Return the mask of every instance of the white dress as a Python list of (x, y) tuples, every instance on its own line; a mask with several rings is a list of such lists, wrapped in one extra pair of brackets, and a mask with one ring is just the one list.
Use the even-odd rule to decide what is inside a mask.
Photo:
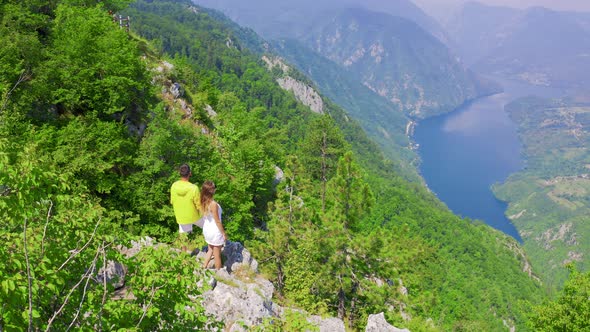
[[(205, 241), (210, 245), (219, 246), (224, 245), (225, 241), (223, 236), (221, 232), (218, 228), (214, 218), (209, 212), (203, 217), (204, 221), (203, 228), (203, 233)], [(219, 220), (221, 221), (222, 209), (218, 203)]]

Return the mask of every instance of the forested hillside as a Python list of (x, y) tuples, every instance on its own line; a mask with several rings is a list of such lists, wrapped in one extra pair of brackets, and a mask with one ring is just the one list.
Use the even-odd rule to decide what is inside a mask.
[(566, 99), (556, 100), (529, 97), (519, 99), (508, 105), (506, 109), (510, 116), (519, 126), (519, 135), (523, 143), (527, 167), (523, 170), (509, 177), (505, 183), (494, 188), (496, 195), (510, 204), (507, 212), (522, 235), (525, 248), (529, 254), (534, 266), (538, 267), (548, 285), (557, 288), (561, 287), (568, 275), (567, 264), (574, 264), (581, 270), (588, 270), (590, 247), (590, 219), (589, 215), (590, 195), (590, 157), (586, 148), (590, 142), (590, 106), (586, 103)]
[(418, 160), (418, 156), (409, 138), (413, 129), (413, 122), (400, 109), (359, 82), (353, 74), (343, 69), (337, 64), (315, 52), (296, 40), (283, 40), (273, 43), (276, 51), (316, 82), (323, 93), (329, 98), (345, 109), (347, 113), (357, 120), (369, 137), (377, 143), (387, 158), (396, 161), (396, 172), (403, 176), (416, 182), (421, 181), (417, 172), (416, 164)]
[[(186, 1), (66, 0), (53, 2), (9, 0), (1, 4), (0, 94), (0, 219), (3, 225), (0, 234), (0, 330), (49, 330), (67, 326), (82, 330), (172, 330), (203, 329), (208, 320), (199, 303), (192, 300), (201, 274), (191, 273), (199, 264), (186, 253), (157, 248), (127, 259), (116, 249), (145, 234), (176, 247), (177, 228), (169, 202), (169, 185), (177, 179), (177, 166), (187, 161), (192, 166), (194, 183), (215, 180), (229, 238), (250, 248), (273, 283), (283, 304), (342, 317), (352, 329), (361, 330), (368, 314), (384, 311), (389, 322), (416, 330), (502, 330), (510, 326), (526, 327), (528, 306), (544, 298), (540, 285), (525, 268), (528, 260), (514, 240), (482, 224), (454, 216), (421, 185), (408, 183), (392, 171), (394, 162), (383, 158), (378, 148), (346, 113), (326, 99), (327, 110), (322, 115), (313, 112), (275, 82), (281, 72), (269, 71), (258, 54), (247, 48), (260, 42), (256, 36), (212, 12)], [(121, 300), (97, 273), (111, 257), (128, 265), (127, 283), (135, 298)], [(132, 17), (129, 35), (109, 11)]]

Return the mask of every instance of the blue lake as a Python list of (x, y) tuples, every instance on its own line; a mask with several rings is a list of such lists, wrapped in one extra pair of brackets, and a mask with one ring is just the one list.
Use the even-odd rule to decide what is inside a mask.
[(417, 126), (413, 138), (419, 145), (418, 151), (422, 161), (420, 170), (429, 188), (457, 215), (480, 220), (522, 242), (521, 238), (513, 224), (505, 215), (507, 204), (495, 198), (491, 190), (491, 185), (503, 181), (511, 174), (521, 169), (524, 164), (521, 155), (521, 144), (517, 135), (517, 128), (504, 110), (505, 105), (516, 98), (529, 95), (536, 95), (544, 97), (558, 97), (562, 95), (561, 91), (555, 89), (528, 85), (508, 80), (500, 80), (506, 92), (476, 100), (448, 114), (421, 121)]

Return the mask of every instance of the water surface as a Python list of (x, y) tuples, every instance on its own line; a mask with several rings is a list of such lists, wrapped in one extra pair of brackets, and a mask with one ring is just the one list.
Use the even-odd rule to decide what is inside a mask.
[(505, 215), (507, 204), (495, 198), (491, 190), (491, 185), (504, 181), (510, 174), (522, 169), (524, 162), (521, 156), (521, 144), (517, 135), (517, 128), (504, 110), (505, 105), (516, 98), (529, 95), (537, 95), (543, 97), (558, 97), (562, 95), (561, 91), (555, 89), (528, 85), (508, 80), (499, 80), (505, 89), (504, 93), (479, 99), (461, 107), (451, 113), (420, 122), (415, 131), (414, 139), (419, 145), (418, 151), (422, 160), (420, 170), (429, 188), (455, 213), (461, 216), (480, 220), (522, 242), (520, 235), (509, 219)]

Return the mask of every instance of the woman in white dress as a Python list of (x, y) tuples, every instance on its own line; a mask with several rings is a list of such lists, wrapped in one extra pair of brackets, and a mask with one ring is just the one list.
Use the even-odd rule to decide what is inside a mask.
[(205, 268), (207, 268), (213, 254), (215, 264), (215, 269), (220, 269), (222, 265), (221, 258), (221, 247), (225, 244), (227, 237), (221, 221), (222, 210), (220, 206), (213, 198), (216, 189), (215, 184), (211, 181), (205, 181), (202, 186), (200, 196), (201, 209), (203, 212), (203, 233), (205, 241), (208, 243), (208, 249), (203, 266)]

